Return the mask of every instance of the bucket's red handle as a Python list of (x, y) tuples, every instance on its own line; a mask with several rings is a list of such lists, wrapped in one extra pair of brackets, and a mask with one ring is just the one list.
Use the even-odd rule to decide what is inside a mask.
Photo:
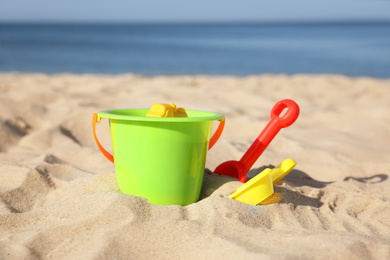
[(209, 150), (213, 147), (220, 137), (223, 131), (225, 123), (225, 119), (219, 119), (221, 120), (217, 120), (220, 122), (218, 127), (214, 134), (211, 138), (209, 144), (209, 148), (208, 148)]
[(94, 112), (93, 117), (92, 125), (93, 133), (94, 137), (97, 145), (99, 149), (106, 158), (113, 163), (114, 163), (114, 159), (113, 155), (112, 155), (104, 149), (100, 143), (97, 138), (96, 131), (96, 122), (100, 121), (100, 117), (95, 113)]

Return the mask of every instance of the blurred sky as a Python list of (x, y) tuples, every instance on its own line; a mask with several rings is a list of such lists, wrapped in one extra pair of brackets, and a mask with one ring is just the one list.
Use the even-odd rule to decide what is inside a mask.
[(216, 22), (259, 21), (309, 21), (360, 20), (385, 20), (390, 21), (390, 0), (385, 0), (294, 0), (270, 0), (266, 1), (256, 0), (129, 0), (64, 0), (60, 1), (52, 0), (0, 0), (0, 21), (49, 22), (170, 22)]

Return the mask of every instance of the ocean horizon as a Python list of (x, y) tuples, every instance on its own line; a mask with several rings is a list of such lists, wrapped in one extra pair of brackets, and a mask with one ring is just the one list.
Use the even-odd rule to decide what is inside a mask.
[(86, 73), (113, 74), (132, 73), (150, 76), (157, 75), (227, 75), (242, 76), (264, 74), (338, 74), (349, 76), (366, 76), (380, 78), (390, 78), (390, 21), (361, 22), (340, 22), (250, 23), (158, 23), (58, 23), (54, 24), (42, 23), (0, 23), (0, 72), (33, 72), (53, 74), (58, 73)]

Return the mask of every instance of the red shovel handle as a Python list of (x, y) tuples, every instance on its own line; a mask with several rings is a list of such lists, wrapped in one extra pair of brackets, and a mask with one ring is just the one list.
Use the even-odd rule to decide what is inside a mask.
[[(289, 99), (284, 99), (286, 100), (282, 100), (275, 104), (271, 111), (271, 120), (276, 120), (280, 126), (280, 128), (284, 128), (289, 126), (293, 124), (296, 120), (298, 118), (299, 112), (300, 112), (299, 107), (294, 101)], [(281, 117), (280, 118), (281, 113), (287, 108), (287, 110), (285, 114)]]
[[(260, 134), (248, 150), (240, 160), (245, 169), (245, 173), (250, 170), (250, 169), (257, 160), (273, 139), (276, 135), (281, 129), (289, 126), (295, 122), (299, 114), (299, 107), (294, 101), (289, 99), (285, 99), (280, 101), (276, 103), (271, 111), (271, 119), (267, 125)], [(284, 115), (280, 116), (285, 109), (287, 109)]]

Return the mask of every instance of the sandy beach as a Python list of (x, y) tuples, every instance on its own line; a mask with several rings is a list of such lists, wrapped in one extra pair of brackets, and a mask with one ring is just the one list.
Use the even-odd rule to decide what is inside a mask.
[[(390, 259), (390, 79), (354, 78), (337, 75), (265, 75), (242, 77), (218, 76), (164, 76), (146, 77), (132, 74), (114, 75), (33, 74), (1, 73), (0, 81), (0, 259)], [(117, 108), (150, 108), (153, 103), (172, 103), (188, 109), (218, 112), (225, 115), (226, 121), (225, 129), (220, 139), (207, 155), (206, 168), (200, 201), (186, 206), (165, 206), (151, 204), (144, 198), (122, 194), (117, 186), (114, 165), (101, 154), (94, 141), (91, 124), (93, 112)], [(226, 160), (239, 160), (269, 120), (270, 111), (276, 102), (286, 98), (293, 99), (299, 104), (301, 112), (297, 121), (288, 128), (281, 130), (250, 171), (253, 177), (266, 167), (272, 168), (288, 158), (294, 159), (298, 164), (275, 189), (283, 198), (276, 204), (253, 206), (228, 198), (241, 184), (238, 180), (209, 173)], [(107, 119), (98, 124), (98, 135), (104, 147), (111, 147), (111, 142)]]

